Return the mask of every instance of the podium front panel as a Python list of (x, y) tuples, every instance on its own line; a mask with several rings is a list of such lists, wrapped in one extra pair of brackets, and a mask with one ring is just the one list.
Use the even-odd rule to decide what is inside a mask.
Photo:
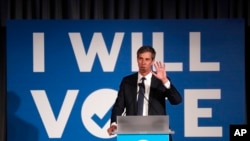
[(117, 137), (117, 141), (169, 141), (169, 135), (167, 134), (119, 134)]
[(117, 119), (118, 126), (117, 130), (117, 134), (171, 134), (171, 132), (169, 128), (169, 117), (164, 115), (165, 116), (161, 116), (161, 115), (159, 116), (118, 116)]

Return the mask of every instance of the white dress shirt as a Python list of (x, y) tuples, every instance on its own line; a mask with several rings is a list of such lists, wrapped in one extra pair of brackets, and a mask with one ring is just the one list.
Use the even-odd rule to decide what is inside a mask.
[[(154, 74), (150, 73), (148, 75), (144, 76), (146, 79), (144, 81), (145, 88), (145, 92), (144, 96), (145, 96), (144, 100), (143, 111), (143, 116), (147, 116), (148, 114), (149, 98), (150, 88), (152, 75)], [(141, 83), (141, 79), (143, 76), (142, 75), (138, 73), (138, 78), (137, 82), (138, 84)], [(168, 89), (170, 88), (170, 81), (168, 81), (163, 85)], [(139, 84), (137, 87), (137, 93), (139, 90)], [(137, 98), (138, 100), (138, 96), (137, 94)]]

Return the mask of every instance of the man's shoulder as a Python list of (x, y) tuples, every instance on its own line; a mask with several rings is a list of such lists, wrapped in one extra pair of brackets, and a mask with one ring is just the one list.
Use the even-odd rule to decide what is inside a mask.
[(135, 73), (134, 73), (124, 76), (123, 79), (126, 79), (137, 78), (138, 74), (137, 72)]
[(135, 85), (137, 82), (138, 73), (134, 73), (130, 74), (126, 76), (124, 76), (122, 80), (122, 84), (128, 84)]

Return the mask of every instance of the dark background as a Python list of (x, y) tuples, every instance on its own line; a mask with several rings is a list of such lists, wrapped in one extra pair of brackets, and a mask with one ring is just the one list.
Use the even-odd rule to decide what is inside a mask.
[[(0, 30), (0, 93), (0, 141), (5, 141), (6, 139), (6, 96), (6, 88), (7, 90), (6, 81), (6, 21), (10, 19), (87, 19), (245, 19), (245, 72), (246, 80), (245, 78), (246, 93), (246, 106), (250, 105), (248, 103), (250, 96), (247, 95), (249, 91), (247, 88), (249, 86), (249, 82), (247, 82), (249, 75), (247, 65), (249, 65), (248, 57), (249, 51), (250, 15), (250, 0), (0, 0), (0, 13), (1, 17), (0, 22), (1, 25)], [(250, 123), (250, 116), (247, 107), (246, 108), (246, 123)]]

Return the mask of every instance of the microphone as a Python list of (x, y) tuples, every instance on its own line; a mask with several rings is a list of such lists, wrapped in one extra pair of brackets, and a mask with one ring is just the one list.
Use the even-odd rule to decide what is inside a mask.
[[(157, 113), (159, 113), (152, 103), (149, 99), (149, 97), (148, 99), (145, 95), (145, 93), (142, 94), (145, 100), (147, 101), (149, 106), (151, 105), (152, 109)], [(139, 87), (144, 87), (145, 90), (145, 84), (144, 86), (142, 82), (141, 82), (139, 83), (138, 84)], [(138, 96), (139, 92), (139, 90), (137, 93)], [(149, 107), (148, 106), (148, 108), (149, 108)]]
[[(157, 113), (158, 113), (157, 110), (151, 102), (145, 95), (145, 92), (143, 95), (144, 99), (148, 102), (149, 106), (151, 105), (152, 109)], [(136, 84), (140, 87), (144, 87), (145, 87), (142, 82)], [(126, 109), (126, 107), (121, 115), (122, 116), (126, 116), (126, 111), (127, 113)], [(137, 93), (137, 97), (138, 97), (139, 91), (138, 89)], [(131, 102), (133, 102), (132, 100)], [(144, 88), (144, 89), (145, 89), (146, 88)], [(137, 100), (136, 99), (136, 101), (137, 101)]]

